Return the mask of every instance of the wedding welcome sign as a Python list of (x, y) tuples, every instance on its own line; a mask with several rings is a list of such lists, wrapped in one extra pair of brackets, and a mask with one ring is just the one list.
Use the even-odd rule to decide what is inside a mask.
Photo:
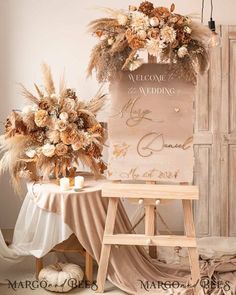
[(192, 83), (174, 78), (169, 66), (164, 64), (145, 64), (135, 71), (122, 71), (119, 79), (111, 83), (110, 88), (112, 100), (111, 113), (108, 124), (109, 128), (109, 140), (110, 146), (108, 166), (108, 178), (112, 180), (144, 180), (148, 181), (153, 180), (165, 183), (192, 182), (193, 178), (193, 166), (194, 162), (193, 145), (193, 104), (195, 91), (195, 87)]

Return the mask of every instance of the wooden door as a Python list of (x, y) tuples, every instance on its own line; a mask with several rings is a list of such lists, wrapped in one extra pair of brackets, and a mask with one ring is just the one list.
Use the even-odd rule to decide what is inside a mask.
[(200, 192), (200, 201), (194, 207), (196, 227), (198, 236), (210, 236), (214, 235), (231, 236), (236, 236), (236, 187), (233, 182), (236, 182), (236, 26), (222, 26), (217, 29), (221, 37), (221, 46), (211, 50), (210, 57), (210, 70), (204, 77), (199, 78), (198, 88), (198, 92), (195, 103), (196, 114), (195, 123), (195, 134), (194, 145), (196, 162), (195, 169), (195, 183), (199, 184)]

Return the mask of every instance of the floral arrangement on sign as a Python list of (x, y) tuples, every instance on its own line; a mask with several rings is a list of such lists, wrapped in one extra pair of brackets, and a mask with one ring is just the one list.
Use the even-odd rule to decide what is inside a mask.
[(88, 102), (84, 102), (77, 96), (75, 91), (66, 87), (64, 79), (61, 80), (59, 94), (56, 96), (55, 88), (50, 69), (47, 65), (43, 65), (44, 89), (40, 88), (34, 83), (37, 93), (37, 97), (30, 92), (22, 85), (22, 93), (26, 98), (30, 100), (31, 104), (24, 107), (22, 111), (13, 111), (7, 119), (5, 125), (5, 132), (0, 138), (0, 151), (4, 153), (0, 163), (0, 172), (9, 169), (14, 187), (18, 192), (20, 178), (25, 177), (32, 180), (36, 180), (42, 177), (48, 179), (51, 174), (55, 177), (66, 176), (68, 170), (73, 169), (82, 163), (87, 166), (97, 175), (103, 173), (106, 167), (101, 158), (101, 154), (106, 134), (105, 130), (101, 124), (96, 120), (96, 114), (103, 107), (106, 97), (99, 90), (96, 96)]
[(144, 63), (139, 54), (143, 50), (147, 51), (149, 55), (155, 57), (158, 63), (170, 63), (173, 68), (173, 74), (178, 77), (195, 82), (198, 73), (204, 73), (208, 68), (208, 54), (207, 49), (212, 38), (212, 33), (210, 29), (199, 23), (195, 22), (189, 17), (174, 13), (175, 9), (175, 4), (171, 5), (170, 9), (163, 7), (154, 7), (153, 3), (146, 1), (141, 3), (139, 7), (133, 6), (129, 6), (129, 11), (117, 11), (110, 9), (105, 9), (110, 13), (111, 17), (98, 19), (93, 21), (89, 24), (89, 30), (101, 40), (92, 51), (90, 63), (88, 69), (88, 74), (91, 75), (94, 68), (96, 69), (98, 82), (102, 82), (115, 79), (117, 74), (121, 70), (127, 70), (134, 71)]

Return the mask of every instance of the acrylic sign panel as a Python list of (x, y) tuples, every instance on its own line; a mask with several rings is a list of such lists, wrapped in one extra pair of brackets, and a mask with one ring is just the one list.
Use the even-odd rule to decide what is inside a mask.
[(110, 88), (112, 100), (111, 113), (108, 123), (109, 137), (109, 149), (108, 178), (112, 180), (144, 180), (148, 181), (152, 180), (169, 183), (188, 182), (192, 182), (193, 178), (193, 166), (194, 162), (193, 147), (193, 103), (195, 91), (195, 86), (191, 83), (173, 78), (173, 76), (168, 65), (152, 64), (146, 64), (134, 72), (122, 72), (120, 79), (110, 84)]

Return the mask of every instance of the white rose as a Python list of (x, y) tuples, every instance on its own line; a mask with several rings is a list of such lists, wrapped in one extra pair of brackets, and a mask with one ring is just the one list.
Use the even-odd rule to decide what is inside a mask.
[(59, 116), (59, 118), (63, 121), (67, 121), (69, 116), (68, 117), (68, 113), (64, 112), (62, 112)]
[(26, 151), (25, 154), (30, 158), (34, 158), (36, 154), (36, 150), (32, 149), (30, 149)]
[(118, 20), (119, 25), (124, 26), (126, 25), (128, 21), (128, 17), (127, 16), (123, 14), (119, 14), (117, 17), (117, 22)]
[(43, 155), (45, 155), (47, 157), (52, 157), (55, 153), (55, 146), (51, 144), (48, 143), (46, 144), (42, 147), (42, 151)]
[(152, 17), (152, 19), (151, 17), (149, 21), (151, 26), (153, 27), (157, 27), (159, 24), (160, 23), (158, 18), (156, 17)]
[(183, 58), (187, 53), (188, 55), (188, 51), (186, 47), (184, 46), (183, 46), (179, 48), (177, 53), (179, 58)]

